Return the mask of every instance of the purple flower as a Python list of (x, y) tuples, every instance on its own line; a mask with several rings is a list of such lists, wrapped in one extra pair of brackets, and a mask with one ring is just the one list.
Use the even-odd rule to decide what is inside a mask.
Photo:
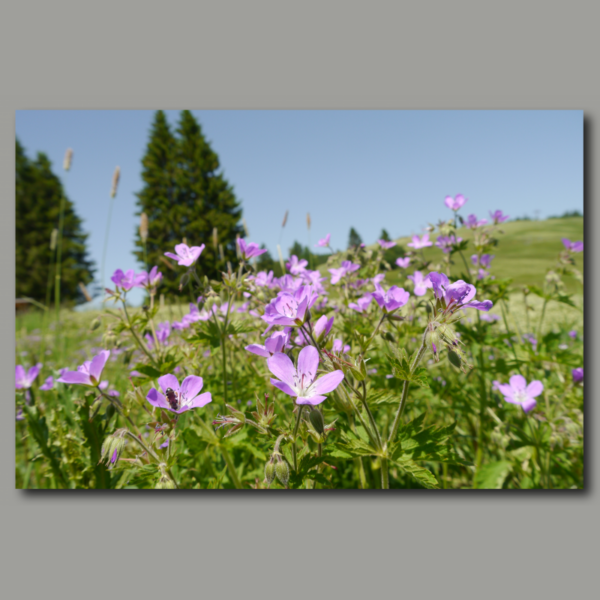
[(450, 196), (446, 196), (444, 203), (449, 208), (455, 211), (459, 210), (468, 200), (461, 194), (457, 194), (454, 199)]
[(77, 371), (67, 371), (56, 381), (68, 384), (76, 384), (87, 385), (97, 387), (100, 383), (102, 372), (110, 354), (110, 351), (104, 350), (94, 357), (91, 361), (87, 361), (77, 368)]
[(498, 224), (503, 222), (511, 218), (507, 215), (503, 215), (502, 211), (501, 210), (497, 210), (492, 213), (490, 210), (490, 215), (493, 220), (494, 224)]
[(569, 332), (568, 334), (574, 341), (577, 337), (577, 331), (575, 330), (573, 330)]
[(335, 284), (339, 282), (345, 276), (354, 272), (360, 268), (360, 264), (355, 264), (350, 261), (343, 261), (340, 268), (336, 269), (329, 269), (329, 271), (332, 275), (331, 280), (331, 284)]
[(243, 238), (238, 238), (237, 241), (241, 254), (244, 260), (248, 260), (253, 257), (258, 256), (268, 251), (266, 249), (260, 249), (257, 243), (252, 243), (246, 244)]
[(479, 265), (485, 268), (489, 268), (492, 260), (494, 259), (495, 255), (484, 254), (480, 257), (476, 254), (471, 256), (472, 263), (476, 266)]
[(144, 281), (147, 277), (147, 275), (144, 271), (136, 275), (133, 269), (129, 269), (125, 274), (121, 269), (117, 269), (114, 273), (111, 279), (117, 286), (122, 288), (125, 292), (135, 287), (143, 287)]
[(406, 258), (400, 258), (396, 259), (396, 265), (400, 267), (401, 268), (407, 268), (409, 265), (411, 259), (408, 257), (404, 257)]
[(438, 236), (437, 241), (436, 239), (435, 245), (439, 248), (445, 253), (450, 252), (453, 246), (461, 242), (462, 238), (458, 237), (457, 239), (453, 234), (449, 236)]
[(486, 219), (478, 220), (477, 219), (476, 215), (472, 214), (469, 214), (465, 222), (465, 226), (470, 229), (474, 229), (483, 225), (487, 224), (488, 221)]
[(329, 247), (330, 239), (330, 235), (329, 233), (322, 239), (320, 239), (318, 243), (315, 247)]
[(24, 367), (18, 364), (15, 369), (15, 385), (16, 389), (27, 389), (31, 387), (34, 381), (37, 377), (43, 365), (42, 363), (38, 363), (29, 369), (26, 374)]
[(185, 244), (182, 243), (175, 246), (175, 254), (168, 252), (163, 254), (168, 257), (178, 261), (178, 264), (184, 266), (192, 266), (198, 259), (205, 247), (205, 243), (198, 247), (197, 246), (189, 247)]
[[(322, 315), (315, 324), (313, 331), (313, 335), (318, 343), (325, 338), (330, 332), (334, 321), (334, 317), (327, 319), (327, 315)], [(309, 344), (311, 341), (309, 337), (301, 329), (295, 340), (297, 345), (302, 345)]]
[(265, 340), (265, 345), (251, 344), (244, 349), (252, 353), (269, 359), (274, 354), (283, 352), (283, 351), (288, 344), (290, 338), (291, 328), (287, 328), (282, 332), (277, 332)]
[(566, 249), (572, 252), (579, 252), (583, 251), (583, 243), (582, 241), (572, 242), (568, 239), (563, 237), (562, 242)]
[(423, 296), (426, 292), (427, 289), (432, 287), (432, 283), (427, 277), (423, 277), (423, 274), (419, 271), (415, 271), (413, 276), (408, 275), (408, 279), (412, 280), (414, 284), (414, 294), (418, 296)]
[(403, 306), (407, 303), (410, 294), (403, 289), (396, 286), (393, 286), (386, 292), (378, 283), (376, 287), (376, 291), (371, 294), (378, 304), (386, 313), (394, 311)]
[(583, 368), (576, 368), (572, 370), (573, 383), (576, 384), (582, 382), (584, 377)]
[(396, 242), (390, 241), (388, 241), (380, 239), (378, 242), (382, 249), (389, 249), (395, 246), (396, 246)]
[(285, 265), (290, 271), (293, 275), (298, 275), (306, 270), (306, 266), (308, 265), (308, 260), (304, 259), (299, 260), (296, 255), (292, 255), (289, 262)]
[(348, 345), (343, 345), (343, 344), (342, 340), (338, 339), (334, 339), (332, 349), (332, 351), (338, 353), (342, 353), (344, 354), (350, 351), (351, 347)]
[(41, 385), (39, 389), (43, 391), (47, 391), (53, 389), (54, 381), (53, 377), (49, 376), (45, 381), (43, 385)]
[[(171, 324), (167, 321), (158, 324), (156, 328), (156, 337), (159, 343), (159, 344), (166, 345), (166, 342), (171, 333)], [(146, 334), (145, 338), (146, 338), (149, 348), (153, 348), (154, 344), (154, 340), (152, 335)], [(189, 315), (185, 315), (183, 321), (188, 317), (188, 327), (189, 325), (190, 319)], [(199, 320), (200, 318), (199, 313), (196, 306), (196, 310), (198, 314), (198, 318), (193, 320)]]
[(312, 290), (311, 286), (302, 286), (293, 294), (286, 292), (280, 292), (267, 306), (264, 314), (261, 318), (271, 326), (277, 325), (290, 326), (295, 326), (303, 324), (306, 316), (306, 311), (314, 304), (318, 297)]
[(442, 302), (445, 314), (451, 314), (462, 308), (474, 308), (478, 310), (488, 311), (492, 308), (493, 304), (489, 299), (482, 302), (472, 301), (476, 293), (476, 287), (461, 280), (459, 280), (451, 284), (446, 275), (442, 273), (432, 272), (426, 277), (431, 281), (436, 299)]
[(544, 386), (539, 380), (532, 381), (528, 386), (524, 377), (520, 375), (515, 375), (510, 378), (509, 384), (502, 384), (497, 381), (493, 381), (493, 386), (502, 393), (506, 402), (521, 405), (523, 409), (526, 413), (532, 410), (536, 404), (535, 398), (543, 392)]
[(367, 293), (358, 299), (356, 303), (348, 303), (348, 307), (360, 313), (364, 312), (367, 308), (372, 300), (372, 293)]
[(420, 239), (418, 235), (412, 236), (412, 242), (408, 243), (407, 246), (412, 247), (416, 250), (416, 249), (420, 249), (434, 245), (432, 244), (434, 243), (429, 241), (429, 234), (424, 234)]
[(150, 390), (146, 398), (153, 406), (168, 410), (177, 414), (180, 414), (193, 408), (202, 407), (212, 401), (211, 393), (207, 393), (199, 394), (203, 386), (203, 380), (200, 376), (190, 375), (184, 379), (180, 387), (179, 382), (176, 376), (172, 374), (168, 374), (158, 378), (158, 382), (165, 396), (154, 388)]
[(144, 276), (142, 280), (141, 279), (141, 284), (145, 287), (149, 289), (158, 287), (162, 281), (163, 277), (162, 273), (158, 272), (158, 268), (159, 267), (155, 266), (150, 270), (150, 274), (143, 271), (139, 274)]
[(254, 285), (261, 287), (270, 287), (273, 280), (273, 271), (271, 270), (268, 274), (264, 271), (258, 272), (254, 280)]
[(338, 370), (328, 373), (316, 379), (319, 362), (318, 351), (312, 346), (307, 346), (299, 352), (297, 370), (294, 366), (290, 358), (284, 353), (275, 354), (266, 361), (269, 369), (278, 379), (271, 378), (271, 383), (286, 394), (296, 398), (296, 404), (314, 406), (323, 402), (326, 398), (323, 394), (329, 393), (338, 387), (344, 377), (343, 371)]

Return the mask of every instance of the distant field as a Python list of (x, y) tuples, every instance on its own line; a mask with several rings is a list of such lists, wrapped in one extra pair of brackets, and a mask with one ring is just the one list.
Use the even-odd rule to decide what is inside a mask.
[[(567, 238), (573, 241), (583, 240), (583, 217), (574, 217), (539, 221), (515, 221), (502, 224), (501, 229), (505, 233), (498, 236), (499, 244), (496, 249), (491, 271), (497, 278), (513, 278), (513, 286), (536, 285), (541, 286), (547, 270), (555, 265), (557, 255), (563, 250), (561, 238)], [(582, 286), (572, 278), (564, 278), (569, 293), (582, 293)], [(465, 268), (460, 256), (455, 255), (453, 259), (455, 263), (452, 268), (452, 274), (457, 277)], [(442, 253), (434, 246), (425, 250), (425, 258), (437, 261)], [(471, 230), (463, 228), (459, 230), (459, 236), (467, 240), (472, 239), (473, 235)], [(583, 271), (583, 253), (575, 254), (577, 268)], [(404, 248), (411, 238), (401, 238), (397, 240)], [(398, 281), (393, 276), (400, 277), (400, 272), (396, 271), (388, 278)], [(432, 235), (430, 239), (434, 242), (438, 236)], [(467, 252), (466, 257), (469, 262), (471, 253)]]

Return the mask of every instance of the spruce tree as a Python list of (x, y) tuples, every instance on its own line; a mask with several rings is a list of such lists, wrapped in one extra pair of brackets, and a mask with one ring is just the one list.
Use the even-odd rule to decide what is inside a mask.
[[(45, 154), (39, 152), (35, 160), (29, 160), (21, 143), (16, 139), (16, 296), (32, 298), (46, 304), (48, 283), (54, 284), (54, 275), (56, 252), (51, 250), (50, 245), (53, 230), (58, 228), (60, 202), (64, 192), (61, 181), (52, 171), (51, 162)], [(80, 282), (86, 285), (93, 281), (94, 268), (86, 247), (87, 234), (83, 233), (81, 220), (77, 215), (70, 199), (65, 199), (61, 278), (61, 299), (75, 304), (86, 301), (79, 287)]]
[(362, 239), (356, 230), (352, 227), (351, 228), (349, 234), (348, 246), (349, 248), (361, 246), (359, 245), (362, 244)]
[[(144, 167), (142, 177), (146, 186), (138, 195), (139, 215), (143, 212), (148, 216), (148, 237), (146, 249), (148, 267), (164, 265), (164, 251), (172, 252), (175, 245), (184, 242), (189, 246), (206, 246), (199, 260), (198, 272), (211, 278), (220, 279), (220, 271), (225, 270), (227, 261), (235, 262), (236, 256), (236, 238), (243, 235), (241, 224), (241, 210), (232, 189), (219, 170), (220, 166), (219, 159), (206, 140), (199, 124), (190, 111), (181, 111), (176, 136), (172, 133), (164, 113), (157, 110), (154, 121), (146, 154), (142, 162)], [(162, 288), (163, 293), (179, 293), (181, 269), (174, 270), (162, 269), (164, 276)], [(138, 231), (136, 242), (136, 257), (144, 263), (144, 247)], [(216, 227), (219, 244), (223, 249), (224, 261), (220, 260), (220, 251), (213, 243), (213, 231)]]
[(380, 235), (379, 239), (389, 242), (391, 239), (389, 234), (385, 228), (383, 228)]

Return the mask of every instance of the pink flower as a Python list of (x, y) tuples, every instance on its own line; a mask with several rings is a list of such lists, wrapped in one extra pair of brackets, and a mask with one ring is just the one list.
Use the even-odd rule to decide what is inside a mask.
[(528, 386), (524, 377), (520, 375), (515, 375), (510, 378), (509, 384), (502, 384), (497, 381), (493, 381), (493, 387), (502, 393), (506, 402), (521, 405), (523, 409), (526, 413), (532, 410), (536, 404), (535, 398), (543, 392), (544, 386), (539, 380), (532, 381)]
[(238, 238), (237, 241), (240, 252), (244, 260), (248, 260), (253, 257), (258, 256), (268, 251), (266, 249), (260, 249), (257, 243), (252, 243), (246, 244), (243, 238)]
[(408, 257), (404, 257), (406, 258), (400, 258), (396, 259), (396, 265), (400, 267), (401, 268), (407, 268), (409, 265), (411, 259)]
[(203, 386), (203, 381), (202, 377), (191, 375), (185, 378), (180, 387), (178, 379), (175, 375), (169, 374), (158, 378), (158, 382), (165, 396), (152, 387), (146, 398), (151, 405), (179, 414), (194, 408), (202, 407), (212, 401), (211, 393), (199, 394)]
[(572, 252), (579, 252), (583, 251), (584, 246), (583, 245), (583, 241), (572, 242), (568, 239), (563, 237), (562, 242), (566, 249)]
[(34, 381), (37, 377), (43, 365), (42, 363), (38, 363), (29, 369), (26, 374), (24, 367), (18, 364), (15, 369), (15, 385), (16, 389), (27, 389), (31, 387)]
[(507, 215), (503, 215), (502, 211), (500, 210), (496, 210), (493, 214), (490, 210), (490, 215), (492, 218), (494, 222), (494, 224), (498, 224), (503, 222), (511, 218)]
[(68, 384), (76, 384), (87, 385), (95, 387), (99, 387), (102, 372), (110, 354), (110, 351), (104, 350), (94, 357), (91, 361), (87, 361), (77, 368), (77, 371), (67, 371), (56, 381)]
[(407, 278), (412, 280), (414, 284), (414, 294), (418, 296), (423, 296), (426, 292), (427, 289), (432, 287), (432, 283), (428, 278), (423, 276), (422, 272), (416, 270), (412, 276), (409, 275)]
[(458, 194), (454, 199), (450, 196), (446, 196), (444, 203), (449, 208), (455, 211), (459, 210), (467, 201), (467, 200), (462, 194)]
[(116, 286), (121, 287), (125, 292), (135, 287), (143, 287), (147, 274), (144, 272), (140, 272), (139, 274), (135, 274), (134, 269), (129, 269), (125, 274), (121, 269), (117, 269), (114, 273), (111, 279), (115, 284)]
[(319, 361), (318, 351), (312, 346), (307, 346), (299, 352), (297, 370), (288, 356), (282, 353), (275, 354), (266, 361), (269, 369), (278, 379), (271, 378), (271, 383), (286, 394), (296, 398), (296, 405), (317, 405), (323, 402), (326, 398), (325, 394), (336, 389), (345, 376), (341, 370), (336, 370), (316, 378)]
[(265, 340), (264, 346), (256, 344), (252, 344), (245, 347), (246, 350), (252, 353), (269, 359), (274, 354), (283, 352), (288, 343), (290, 338), (291, 328), (285, 328), (284, 332), (277, 332)]
[(178, 261), (178, 264), (184, 266), (192, 266), (198, 259), (205, 247), (205, 245), (190, 247), (183, 243), (175, 246), (175, 254), (168, 252), (163, 254), (168, 257)]
[(382, 249), (389, 249), (395, 246), (396, 246), (396, 242), (390, 241), (388, 241), (380, 239), (378, 242)]
[(296, 255), (292, 255), (292, 256), (286, 266), (290, 271), (294, 275), (298, 275), (306, 270), (306, 266), (308, 265), (308, 260), (304, 259), (299, 260)]
[(414, 240), (406, 245), (415, 249), (419, 249), (431, 246), (434, 244), (429, 241), (429, 234), (424, 234), (420, 239), (418, 235), (413, 236), (411, 240)]
[(315, 247), (329, 247), (330, 239), (330, 234), (328, 233), (325, 238), (319, 240)]

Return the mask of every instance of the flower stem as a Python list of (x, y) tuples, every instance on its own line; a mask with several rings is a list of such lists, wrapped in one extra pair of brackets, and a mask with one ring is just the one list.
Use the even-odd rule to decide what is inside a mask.
[(381, 481), (382, 489), (389, 489), (389, 473), (388, 458), (381, 458)]
[(220, 448), (224, 459), (228, 469), (229, 474), (236, 489), (242, 489), (242, 485), (240, 481), (236, 471), (235, 466), (226, 448), (221, 445)]
[(155, 367), (159, 367), (157, 362), (150, 353), (145, 346), (135, 331), (135, 329), (131, 326), (131, 322), (128, 313), (125, 299), (121, 298), (123, 305), (124, 311), (130, 331), (135, 340), (139, 347), (148, 357)]
[(297, 472), (297, 463), (296, 442), (296, 438), (299, 427), (301, 420), (301, 415), (303, 411), (304, 406), (299, 404), (298, 413), (295, 426), (292, 437), (293, 437), (292, 442), (292, 451), (294, 467), (294, 471)]
[[(395, 440), (401, 419), (405, 410), (408, 391), (410, 384), (408, 380), (404, 382), (401, 399), (394, 420), (387, 443), (390, 444)], [(428, 328), (426, 328), (423, 334), (421, 345), (410, 368), (410, 376), (414, 373), (420, 362), (426, 350)]]

